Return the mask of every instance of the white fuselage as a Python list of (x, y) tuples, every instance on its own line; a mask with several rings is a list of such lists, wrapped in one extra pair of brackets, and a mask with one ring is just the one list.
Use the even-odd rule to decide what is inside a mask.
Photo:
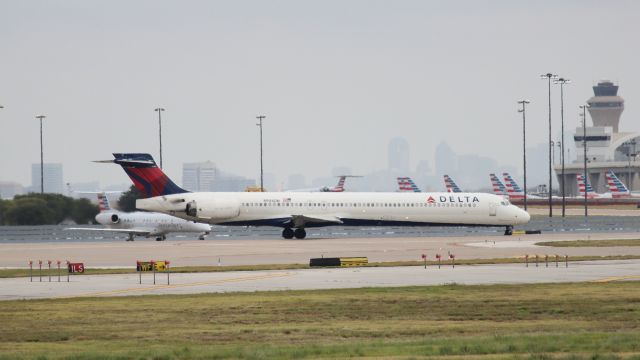
[[(141, 209), (169, 214), (185, 219), (213, 224), (292, 226), (286, 221), (295, 218), (301, 218), (302, 223), (301, 227), (339, 225), (458, 225), (481, 226), (510, 226), (527, 223), (530, 218), (528, 213), (509, 203), (504, 197), (485, 193), (370, 193), (346, 192), (342, 193), (320, 192), (261, 192), (230, 193), (218, 192), (198, 192), (167, 195), (137, 200), (136, 207)], [(185, 210), (187, 204), (191, 204), (191, 208), (197, 210), (188, 215)]]
[(151, 236), (158, 236), (165, 235), (172, 232), (188, 232), (207, 233), (211, 231), (210, 225), (201, 223), (197, 223), (161, 213), (139, 212), (131, 212), (131, 213), (108, 210), (98, 214), (95, 218), (97, 222), (111, 229), (132, 230), (140, 232), (146, 231)]

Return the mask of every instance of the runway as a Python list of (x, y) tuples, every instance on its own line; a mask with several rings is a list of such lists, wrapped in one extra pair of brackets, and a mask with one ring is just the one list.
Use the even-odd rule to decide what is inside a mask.
[(181, 294), (267, 291), (378, 287), (418, 286), (450, 284), (464, 284), (468, 285), (489, 284), (541, 283), (635, 281), (640, 280), (640, 261), (630, 261), (570, 262), (567, 268), (561, 262), (557, 268), (553, 262), (548, 267), (518, 264), (461, 266), (452, 267), (448, 264), (439, 269), (435, 266), (430, 266), (426, 269), (420, 266), (403, 267), (306, 269), (302, 270), (239, 272), (193, 273), (170, 274), (170, 285), (165, 274), (156, 273), (156, 285), (153, 285), (153, 274), (144, 272), (141, 285), (137, 274), (117, 275), (72, 276), (70, 283), (63, 277), (59, 283), (55, 277), (51, 283), (46, 277), (44, 282), (39, 282), (37, 277), (33, 283), (27, 278), (0, 279), (0, 300), (57, 298)]

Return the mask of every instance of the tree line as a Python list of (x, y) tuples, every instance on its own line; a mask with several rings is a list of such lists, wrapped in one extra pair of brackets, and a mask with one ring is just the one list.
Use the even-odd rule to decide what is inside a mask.
[[(47, 193), (42, 194), (38, 193), (30, 193), (25, 195), (17, 195), (11, 200), (4, 200), (0, 199), (0, 225), (55, 225), (65, 222), (73, 221), (78, 224), (84, 224), (95, 223), (95, 217), (99, 211), (98, 206), (84, 198), (76, 199), (59, 194)], [(140, 198), (140, 194), (133, 185), (129, 190), (123, 193), (118, 201), (120, 211), (135, 211), (135, 199)]]

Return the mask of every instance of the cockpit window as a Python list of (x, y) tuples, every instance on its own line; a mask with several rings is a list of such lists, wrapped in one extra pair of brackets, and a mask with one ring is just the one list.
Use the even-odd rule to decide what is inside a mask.
[(509, 201), (505, 199), (506, 200), (502, 200), (501, 203), (501, 205), (505, 206), (509, 206), (510, 205)]

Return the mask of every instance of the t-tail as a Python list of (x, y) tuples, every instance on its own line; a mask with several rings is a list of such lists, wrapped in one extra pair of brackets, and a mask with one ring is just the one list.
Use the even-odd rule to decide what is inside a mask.
[(142, 153), (113, 153), (115, 159), (111, 162), (121, 165), (123, 169), (130, 178), (138, 190), (145, 198), (159, 196), (184, 193), (188, 192), (177, 185), (170, 179), (166, 175), (156, 164), (151, 155)]
[(447, 191), (448, 192), (455, 193), (459, 193), (463, 191), (460, 188), (454, 181), (451, 177), (445, 174), (444, 176), (444, 180)]
[(397, 181), (399, 189), (399, 191), (404, 192), (421, 192), (421, 191), (410, 177), (397, 177)]
[(98, 203), (100, 212), (110, 211), (111, 209), (108, 198), (107, 199), (106, 193), (102, 192), (98, 192), (97, 195)]
[(576, 174), (577, 183), (578, 187), (579, 197), (584, 197), (586, 191), (587, 198), (592, 198), (596, 196), (596, 194), (590, 183), (589, 184), (588, 179), (585, 178), (583, 174), (579, 173)]
[(621, 180), (618, 179), (618, 178), (612, 170), (607, 170), (606, 175), (607, 181), (612, 197), (624, 197), (629, 196), (630, 192)]
[(503, 172), (503, 176), (506, 186), (507, 192), (510, 198), (524, 198), (524, 191), (519, 186), (510, 174), (505, 172), (504, 174)]
[(508, 195), (507, 189), (503, 183), (500, 180), (494, 173), (490, 173), (492, 174), (489, 174), (492, 186), (493, 192), (497, 195)]

